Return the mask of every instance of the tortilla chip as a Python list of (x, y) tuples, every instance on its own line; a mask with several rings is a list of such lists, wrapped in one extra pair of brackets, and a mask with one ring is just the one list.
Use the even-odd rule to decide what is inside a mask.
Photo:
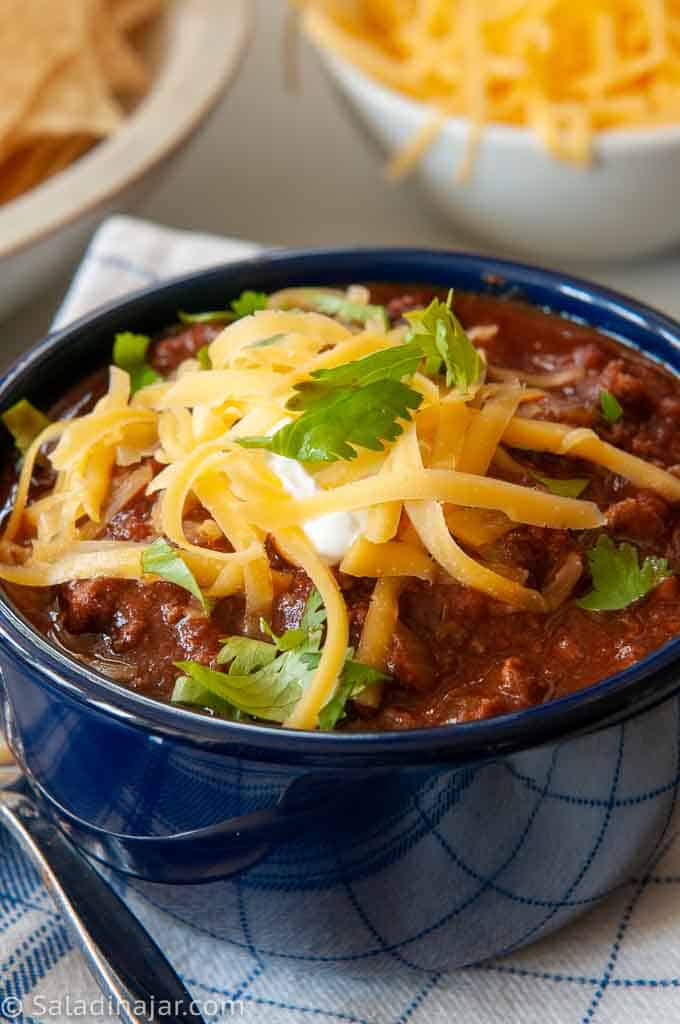
[(3, 15), (0, 19), (0, 203), (17, 196), (69, 165), (101, 139), (111, 135), (121, 124), (133, 102), (146, 92), (150, 82), (143, 57), (128, 36), (162, 12), (166, 0), (0, 0)]
[(0, 166), (0, 202), (7, 202), (34, 188), (67, 167), (93, 146), (96, 140), (91, 137), (81, 135), (70, 137), (47, 137), (34, 139), (23, 144), (12, 153)]
[(96, 145), (97, 139), (87, 135), (75, 135), (70, 138), (60, 139), (49, 168), (48, 177), (51, 177), (65, 169)]
[(18, 196), (34, 186), (43, 179), (50, 165), (54, 150), (58, 146), (58, 142), (52, 139), (39, 139), (21, 146), (14, 151), (11, 156), (0, 165), (0, 201), (5, 202)]
[(113, 92), (117, 95), (136, 98), (144, 94), (148, 88), (149, 80), (144, 62), (136, 49), (132, 46), (123, 30), (111, 16), (107, 4), (107, 0), (97, 0), (93, 25), (93, 42), (96, 49), (100, 68)]
[(83, 46), (87, 27), (86, 23), (87, 11), (81, 0), (3, 0), (0, 22), (0, 145), (19, 123), (48, 77)]
[(21, 138), (38, 136), (86, 134), (99, 137), (107, 137), (120, 125), (124, 117), (122, 109), (112, 96), (94, 53), (89, 50), (84, 50), (73, 58), (48, 81), (30, 111), (22, 127)]
[(160, 14), (167, 0), (107, 0), (110, 11), (114, 21), (120, 30), (126, 32), (132, 32), (153, 20)]

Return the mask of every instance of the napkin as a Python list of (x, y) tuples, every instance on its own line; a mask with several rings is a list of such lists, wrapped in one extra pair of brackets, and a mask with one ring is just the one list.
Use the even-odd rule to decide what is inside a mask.
[[(426, 974), (404, 967), (396, 974), (365, 978), (337, 969), (295, 964), (283, 949), (262, 958), (248, 943), (229, 942), (211, 932), (198, 918), (189, 924), (163, 909), (163, 903), (117, 877), (115, 884), (180, 973), (208, 1021), (241, 1019), (259, 1024), (295, 1024), (306, 1021), (351, 1024), (593, 1024), (666, 1024), (680, 1020), (680, 846), (671, 840), (650, 874), (620, 889), (603, 904), (554, 936), (502, 959), (447, 973)], [(100, 996), (38, 876), (5, 832), (0, 833), (0, 1018), (60, 1022), (77, 1017), (89, 1023), (117, 1019)], [(103, 224), (95, 236), (54, 323), (61, 326), (103, 302), (166, 277), (258, 252), (256, 244), (171, 230), (127, 217), (114, 217)]]

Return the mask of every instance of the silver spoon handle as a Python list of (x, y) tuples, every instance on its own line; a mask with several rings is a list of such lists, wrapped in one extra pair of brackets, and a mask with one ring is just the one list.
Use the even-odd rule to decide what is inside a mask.
[(80, 946), (95, 979), (125, 1024), (202, 1024), (202, 1017), (190, 995), (161, 951), (137, 919), (106, 882), (63, 834), (38, 809), (32, 801), (21, 795), (5, 791), (0, 798), (0, 822), (6, 826), (35, 865)]

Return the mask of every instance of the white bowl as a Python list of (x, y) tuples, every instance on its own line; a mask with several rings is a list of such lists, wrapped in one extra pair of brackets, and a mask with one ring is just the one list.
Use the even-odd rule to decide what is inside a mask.
[(108, 213), (124, 211), (154, 184), (173, 156), (186, 144), (235, 77), (250, 36), (254, 13), (252, 0), (178, 0), (169, 4), (152, 43), (157, 53), (157, 70), (149, 93), (119, 131), (61, 173), (17, 199), (0, 206), (0, 316), (7, 315), (36, 292), (77, 253), (98, 222)]
[[(620, 260), (645, 255), (680, 242), (680, 127), (659, 128), (645, 131), (609, 131), (597, 135), (593, 168), (583, 169), (553, 159), (529, 130), (493, 123), (485, 129), (470, 180), (462, 185), (455, 181), (455, 172), (465, 155), (468, 127), (466, 120), (452, 117), (445, 122), (440, 135), (413, 171), (423, 191), (439, 211), (458, 231), (496, 248), (540, 257), (574, 260)], [(383, 149), (392, 154), (405, 145), (431, 116), (426, 106), (376, 82), (343, 58), (322, 49), (323, 60), (340, 91)]]

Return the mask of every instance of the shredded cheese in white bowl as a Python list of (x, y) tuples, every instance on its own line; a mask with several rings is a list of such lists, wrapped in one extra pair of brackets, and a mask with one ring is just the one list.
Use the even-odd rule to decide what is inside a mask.
[(559, 1), (548, 5), (529, 0), (492, 0), (488, 3), (411, 0), (405, 4), (392, 0), (306, 0), (304, 25), (337, 85), (388, 154), (388, 177), (399, 178), (412, 171), (439, 212), (460, 232), (505, 250), (579, 261), (636, 257), (672, 245), (680, 239), (680, 218), (675, 197), (680, 171), (680, 13), (675, 0), (607, 0), (603, 3)]

